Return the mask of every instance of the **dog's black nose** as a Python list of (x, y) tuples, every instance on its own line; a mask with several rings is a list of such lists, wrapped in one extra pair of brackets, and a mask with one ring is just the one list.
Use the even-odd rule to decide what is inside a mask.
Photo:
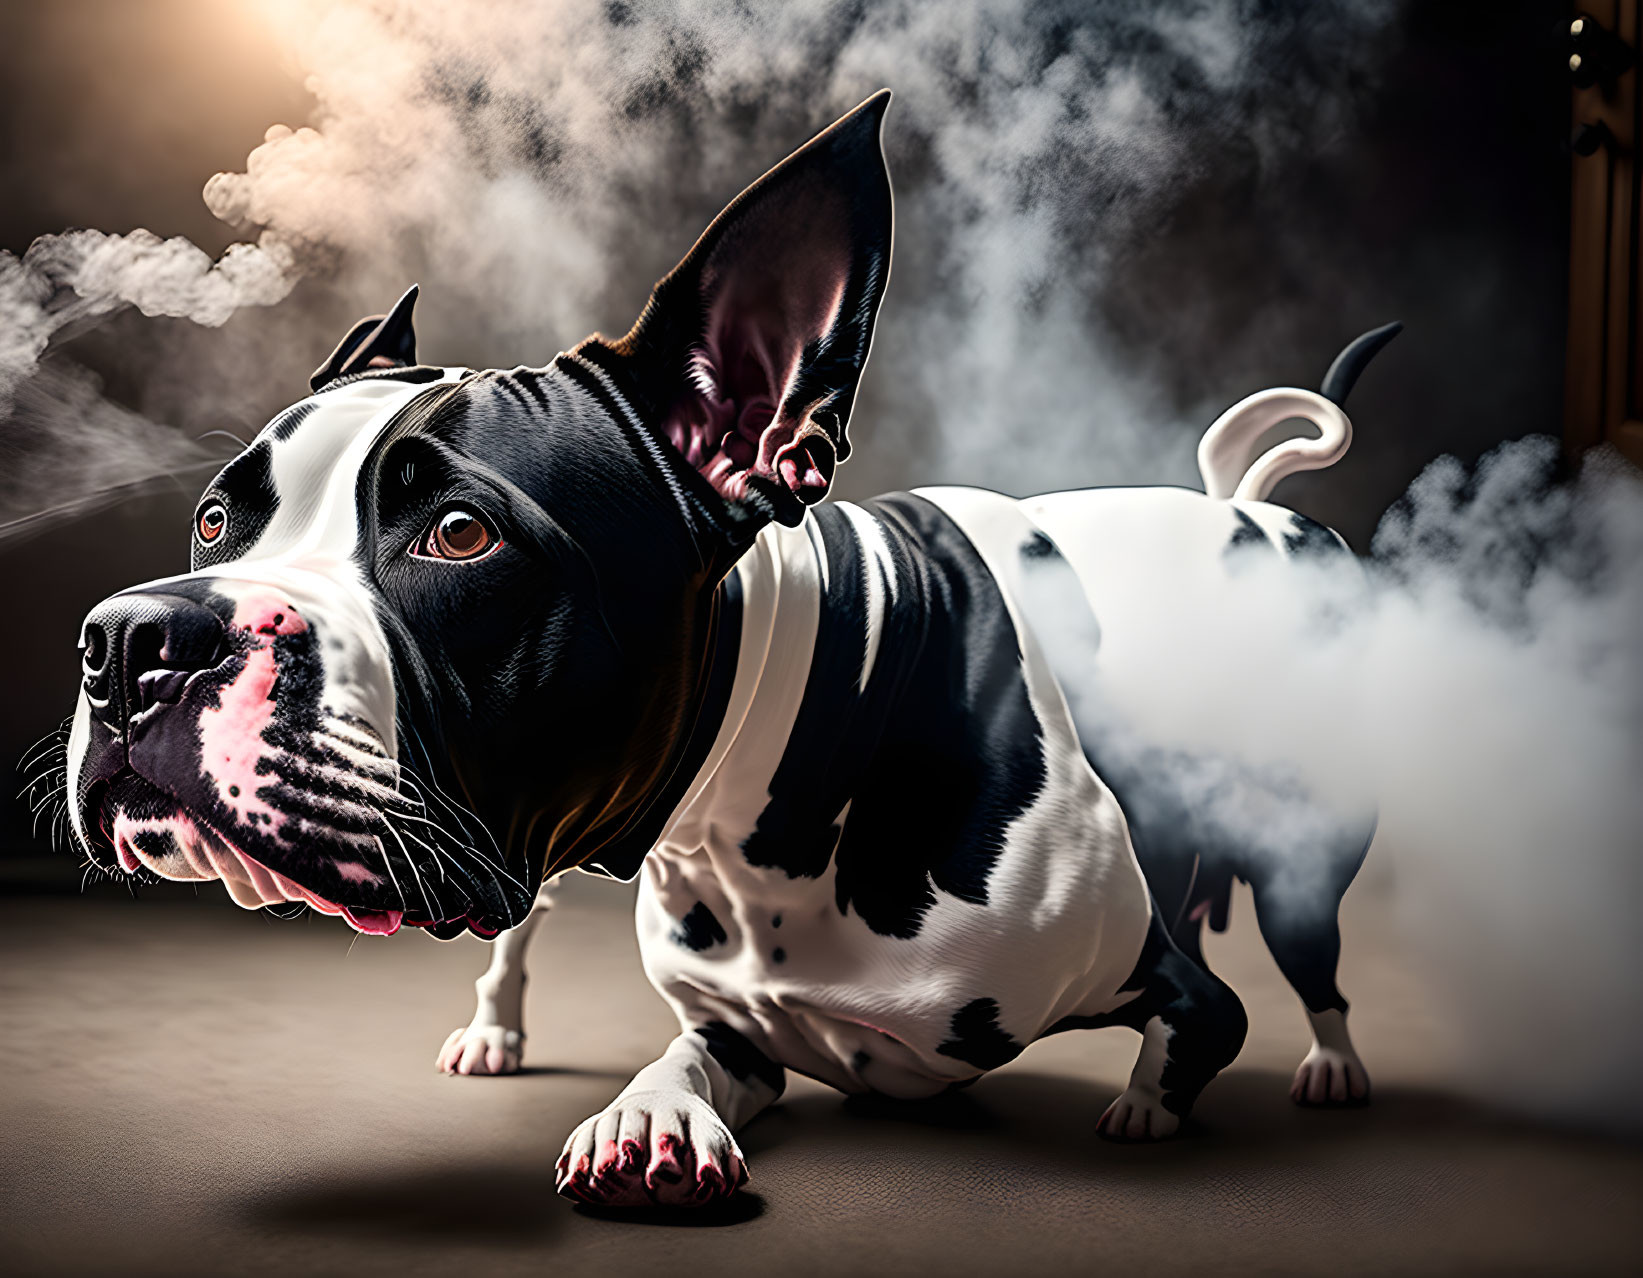
[(143, 592), (117, 595), (96, 606), (84, 621), (82, 637), (84, 685), (93, 715), (117, 733), (123, 732), (131, 716), (158, 703), (178, 700), (190, 673), (213, 666), (225, 655), (225, 627), (217, 614), (201, 604), (176, 595)]

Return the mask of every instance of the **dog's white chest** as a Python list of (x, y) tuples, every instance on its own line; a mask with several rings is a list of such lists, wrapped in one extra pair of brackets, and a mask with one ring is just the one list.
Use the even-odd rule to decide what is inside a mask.
[[(755, 1039), (778, 1061), (848, 1091), (873, 1090), (902, 1097), (929, 1094), (999, 1064), (1064, 1016), (1111, 1008), (1140, 951), (1150, 915), (1147, 895), (1117, 804), (1083, 757), (1063, 700), (1032, 631), (1011, 606), (1027, 689), (1038, 723), (1043, 785), (1006, 829), (983, 903), (936, 891), (915, 936), (876, 932), (839, 891), (834, 863), (813, 878), (750, 862), (742, 847), (770, 799), (772, 779), (798, 715), (815, 649), (824, 564), (812, 528), (769, 530), (740, 566), (743, 605), (740, 663), (725, 722), (695, 787), (645, 864), (638, 906), (638, 931), (647, 975), (687, 1021), (724, 1020)], [(984, 557), (1031, 534), (1031, 526), (1008, 499), (985, 495), (998, 504), (978, 512), (950, 511)], [(846, 804), (837, 827), (857, 819)], [(1003, 566), (994, 574), (1009, 598)]]

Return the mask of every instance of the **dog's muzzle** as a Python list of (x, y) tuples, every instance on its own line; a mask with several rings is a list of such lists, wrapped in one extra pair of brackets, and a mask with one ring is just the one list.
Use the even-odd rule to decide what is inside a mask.
[(396, 760), (384, 734), (354, 709), (358, 660), (297, 593), (268, 584), (186, 577), (115, 595), (92, 610), (83, 625), (83, 689), (68, 744), (67, 776), (76, 832), (94, 862), (111, 874), (183, 880), (221, 879), (237, 903), (250, 908), (298, 903), (345, 919), (360, 932), (391, 933), (407, 922), (446, 938), (468, 929), (487, 937), (523, 918), (530, 892), (507, 873), (494, 849), (482, 847), (435, 788)]

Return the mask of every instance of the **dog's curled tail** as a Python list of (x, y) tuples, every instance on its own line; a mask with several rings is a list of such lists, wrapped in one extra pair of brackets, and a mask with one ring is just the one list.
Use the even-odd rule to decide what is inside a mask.
[[(1263, 501), (1282, 478), (1297, 472), (1327, 468), (1344, 456), (1352, 441), (1352, 424), (1342, 409), (1346, 397), (1373, 356), (1403, 329), (1401, 322), (1393, 322), (1363, 334), (1345, 348), (1330, 365), (1319, 393), (1296, 388), (1273, 388), (1251, 395), (1224, 412), (1208, 429), (1198, 445), (1197, 461), (1207, 494), (1212, 498)], [(1255, 446), (1272, 427), (1293, 417), (1310, 421), (1318, 430), (1318, 436), (1286, 439), (1254, 457)]]

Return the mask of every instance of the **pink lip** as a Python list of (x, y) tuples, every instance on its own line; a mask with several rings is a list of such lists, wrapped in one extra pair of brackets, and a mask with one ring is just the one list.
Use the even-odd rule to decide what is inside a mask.
[[(201, 881), (218, 880), (249, 884), (266, 905), (281, 901), (304, 902), (324, 915), (341, 916), (360, 933), (385, 936), (396, 934), (403, 922), (404, 910), (343, 906), (331, 901), (251, 857), (217, 832), (209, 839), (192, 838), (176, 830), (176, 843), (193, 872), (189, 875), (168, 874), (163, 876)], [(134, 874), (146, 866), (129, 834), (125, 817), (116, 815), (110, 839), (123, 870)], [(164, 824), (173, 826), (190, 823), (180, 815)], [(162, 872), (158, 866), (152, 866), (156, 873)]]
[[(304, 901), (323, 914), (342, 917), (359, 932), (374, 935), (391, 935), (399, 930), (403, 917), (402, 910), (379, 910), (342, 906), (332, 902), (276, 871), (268, 870), (286, 899)], [(265, 869), (260, 863), (230, 845), (231, 850), (250, 868)]]
[(377, 911), (341, 907), (343, 916), (358, 932), (376, 935), (391, 935), (398, 931), (402, 923), (403, 912), (398, 910), (389, 910)]

